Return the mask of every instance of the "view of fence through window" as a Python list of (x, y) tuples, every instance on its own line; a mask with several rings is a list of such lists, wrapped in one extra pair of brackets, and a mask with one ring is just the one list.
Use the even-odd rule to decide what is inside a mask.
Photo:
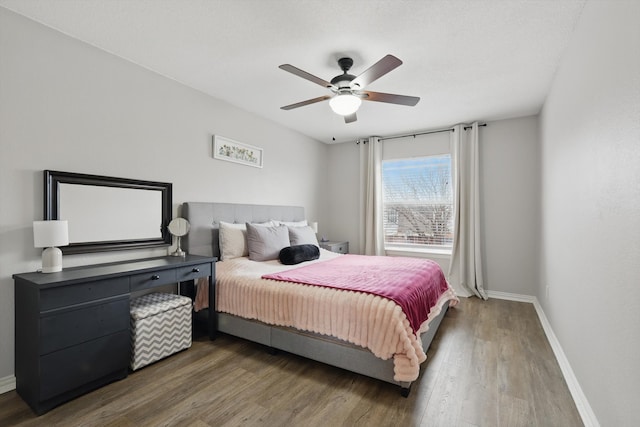
[(441, 155), (417, 158), (383, 161), (382, 170), (383, 196), (383, 221), (386, 247), (431, 247), (444, 249), (452, 247), (453, 231), (453, 190), (451, 180), (451, 155)]

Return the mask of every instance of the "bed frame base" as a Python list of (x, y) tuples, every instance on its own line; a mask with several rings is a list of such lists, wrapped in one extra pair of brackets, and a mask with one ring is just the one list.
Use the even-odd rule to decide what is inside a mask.
[(406, 387), (401, 387), (401, 392), (400, 390), (401, 396), (406, 398), (409, 396), (411, 389), (411, 383)]
[[(270, 354), (275, 354), (280, 350), (363, 375), (399, 386), (403, 397), (409, 397), (412, 382), (401, 382), (394, 380), (394, 364), (392, 359), (384, 360), (376, 357), (369, 350), (335, 338), (285, 327), (272, 326), (258, 321), (246, 319), (224, 313), (217, 313), (218, 331), (264, 345), (268, 348)], [(446, 305), (438, 316), (432, 320), (429, 330), (421, 336), (423, 347), (426, 351), (429, 347), (442, 320), (446, 313), (448, 305)]]

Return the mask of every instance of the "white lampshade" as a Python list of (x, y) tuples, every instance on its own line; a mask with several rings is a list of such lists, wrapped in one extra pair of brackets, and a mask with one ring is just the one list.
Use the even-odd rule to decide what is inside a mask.
[(360, 106), (362, 101), (359, 97), (348, 93), (343, 94), (339, 94), (330, 99), (329, 103), (332, 110), (337, 114), (345, 116), (350, 115), (356, 112)]
[(51, 220), (47, 221), (33, 221), (34, 239), (34, 246), (40, 248), (64, 246), (69, 244), (68, 229), (68, 221), (64, 220)]
[(43, 251), (42, 258), (42, 272), (47, 273), (58, 272), (62, 270), (62, 252), (56, 247), (69, 245), (68, 228), (68, 222), (65, 220), (52, 220), (48, 221), (33, 221), (34, 241), (34, 246), (38, 248), (48, 248)]
[(317, 234), (318, 232), (318, 222), (312, 222), (311, 225), (312, 230)]

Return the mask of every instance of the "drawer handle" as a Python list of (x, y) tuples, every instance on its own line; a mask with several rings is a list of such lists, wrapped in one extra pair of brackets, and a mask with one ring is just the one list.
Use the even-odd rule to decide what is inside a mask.
[(159, 280), (160, 278), (160, 276), (158, 275), (152, 275), (151, 278), (151, 280)]
[(201, 271), (200, 270), (199, 268), (193, 268), (192, 271), (193, 273), (197, 273)]

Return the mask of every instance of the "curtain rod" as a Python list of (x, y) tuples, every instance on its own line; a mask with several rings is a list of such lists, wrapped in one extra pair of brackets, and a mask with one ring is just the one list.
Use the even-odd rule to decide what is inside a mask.
[[(466, 131), (467, 130), (472, 128), (472, 126), (465, 126), (463, 129)], [(478, 127), (485, 127), (488, 125), (485, 123), (483, 124), (478, 124)]]
[(452, 132), (456, 130), (453, 128), (448, 128), (450, 129), (446, 129), (431, 131), (423, 132), (412, 134), (410, 134), (395, 136), (381, 138), (379, 139), (380, 141), (396, 139), (409, 137), (413, 137), (415, 138), (416, 136), (430, 134), (446, 132)]
[[(421, 132), (413, 134), (398, 135), (398, 136), (383, 137), (379, 138), (379, 141), (382, 141), (396, 139), (411, 137), (415, 137), (417, 136), (437, 133), (448, 132), (454, 132), (456, 128), (450, 128), (448, 129), (444, 129), (431, 131)], [(356, 144), (360, 144), (362, 141), (365, 145), (367, 141), (366, 139), (362, 140), (357, 138)], [(482, 124), (478, 124), (479, 127), (487, 127), (487, 122)], [(472, 128), (472, 126), (466, 126), (462, 128), (465, 130), (465, 131)]]

